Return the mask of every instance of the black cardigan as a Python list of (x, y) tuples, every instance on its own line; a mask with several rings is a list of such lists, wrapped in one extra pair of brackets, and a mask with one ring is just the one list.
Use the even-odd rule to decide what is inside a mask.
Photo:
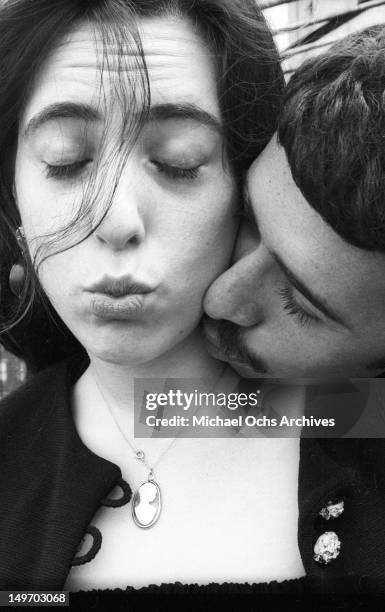
[[(62, 589), (82, 538), (102, 501), (121, 478), (121, 468), (89, 451), (78, 435), (71, 415), (69, 396), (71, 387), (84, 370), (86, 364), (73, 360), (63, 362), (41, 372), (0, 403), (0, 590), (26, 589)], [(385, 439), (301, 439), (299, 475), (299, 509), (298, 542), (303, 563), (309, 580), (318, 582), (325, 593), (344, 576), (351, 582), (356, 576), (360, 589), (379, 590), (385, 582)], [(340, 556), (328, 565), (322, 566), (313, 561), (313, 548), (317, 537), (325, 531), (336, 531), (342, 544)], [(368, 392), (368, 383), (356, 386), (349, 385), (341, 390), (340, 399), (345, 406), (347, 397), (355, 420)], [(318, 514), (321, 509), (333, 498), (344, 498), (345, 510), (340, 517), (327, 521)], [(319, 408), (321, 394), (313, 391), (308, 398), (308, 412), (314, 414)]]

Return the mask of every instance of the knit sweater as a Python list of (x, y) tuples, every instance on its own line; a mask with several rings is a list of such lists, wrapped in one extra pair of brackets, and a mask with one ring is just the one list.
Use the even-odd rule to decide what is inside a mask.
[[(81, 441), (73, 421), (70, 405), (70, 390), (87, 365), (74, 359), (64, 361), (41, 372), (0, 403), (0, 589), (62, 589), (82, 539), (101, 503), (121, 480), (121, 472), (118, 466), (91, 452)], [(278, 583), (247, 585), (214, 585), (203, 587), (188, 585), (154, 586), (151, 591), (184, 592), (211, 590), (227, 592), (267, 592), (271, 590), (280, 592), (330, 590), (343, 588), (379, 591), (385, 581), (385, 441), (381, 439), (301, 439), (298, 490), (299, 513), (298, 528), (298, 544), (306, 574), (304, 578)], [(374, 385), (383, 385), (382, 381), (369, 380), (359, 384), (347, 384), (336, 399), (346, 406), (350, 406), (352, 418), (356, 419)], [(327, 566), (314, 561), (314, 545), (320, 534), (333, 530), (341, 541), (341, 553)], [(330, 407), (330, 397), (313, 389), (308, 395), (307, 410), (314, 414)], [(344, 514), (329, 521), (318, 513), (332, 499), (344, 499)]]

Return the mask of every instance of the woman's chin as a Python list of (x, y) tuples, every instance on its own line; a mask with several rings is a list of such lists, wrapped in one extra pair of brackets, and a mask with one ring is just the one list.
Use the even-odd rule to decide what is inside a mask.
[[(81, 342), (85, 348), (91, 360), (96, 360), (112, 364), (133, 367), (143, 364), (149, 361), (153, 358), (153, 347), (146, 347), (135, 342), (126, 341), (110, 339), (94, 339), (94, 341), (84, 341), (83, 338)], [(135, 350), (131, 349), (135, 346)]]
[[(77, 334), (73, 331), (78, 340), (85, 348), (90, 357), (107, 363), (124, 366), (131, 368), (144, 366), (158, 368), (173, 366), (177, 368), (184, 359), (191, 356), (191, 352), (196, 349), (197, 341), (195, 337), (193, 324), (189, 327), (185, 326), (182, 334), (178, 325), (175, 330), (171, 326), (163, 328), (159, 325), (154, 325), (146, 327), (127, 326), (119, 328), (110, 326), (83, 328)], [(199, 329), (195, 327), (197, 335), (200, 339)]]
[(133, 352), (133, 351), (128, 350), (126, 346), (124, 349), (115, 346), (105, 347), (90, 347), (87, 351), (91, 359), (96, 359), (103, 362), (113, 364), (119, 366), (125, 366), (131, 368), (145, 365), (152, 362), (156, 357), (156, 353), (148, 352), (142, 350)]
[(129, 339), (122, 341), (95, 342), (86, 344), (86, 349), (91, 359), (94, 359), (119, 366), (124, 366), (130, 368), (153, 365), (160, 360), (166, 359), (170, 349), (169, 345), (163, 342), (156, 343), (152, 341), (148, 343), (144, 341), (131, 341)]

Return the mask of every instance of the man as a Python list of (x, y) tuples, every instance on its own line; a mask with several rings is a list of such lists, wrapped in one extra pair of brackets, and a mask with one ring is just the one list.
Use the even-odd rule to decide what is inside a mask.
[(281, 112), (278, 132), (249, 170), (245, 201), (245, 219), (241, 225), (233, 266), (214, 282), (205, 297), (205, 309), (210, 318), (205, 325), (209, 350), (213, 355), (226, 360), (243, 376), (305, 377), (337, 375), (372, 377), (385, 370), (385, 27), (376, 26), (348, 37), (322, 55), (308, 61), (298, 69), (289, 83)]

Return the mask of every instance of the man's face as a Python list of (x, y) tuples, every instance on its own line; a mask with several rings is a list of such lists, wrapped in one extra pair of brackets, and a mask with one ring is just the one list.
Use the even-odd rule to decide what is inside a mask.
[(327, 375), (374, 376), (385, 369), (385, 255), (357, 248), (345, 242), (308, 203), (294, 183), (284, 150), (274, 137), (250, 169), (247, 182), (248, 193), (247, 216), (240, 230), (234, 264), (213, 283), (206, 294), (204, 306), (208, 317), (205, 325), (208, 347), (213, 356), (228, 361), (243, 376), (252, 377), (259, 374), (278, 377), (314, 377)]

